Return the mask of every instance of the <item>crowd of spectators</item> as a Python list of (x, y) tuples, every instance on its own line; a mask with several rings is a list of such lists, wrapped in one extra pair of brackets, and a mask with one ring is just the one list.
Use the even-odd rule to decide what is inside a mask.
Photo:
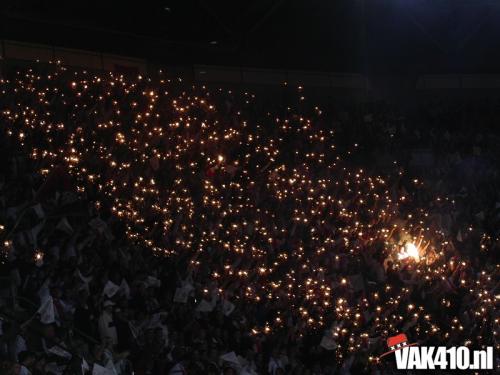
[[(165, 77), (157, 80), (75, 70), (57, 64), (5, 73), (0, 83), (1, 167), (0, 229), (2, 234), (0, 314), (1, 374), (154, 374), (395, 374), (391, 360), (378, 358), (386, 349), (385, 339), (403, 331), (415, 342), (441, 346), (464, 345), (477, 349), (493, 346), (499, 351), (498, 334), (500, 205), (499, 103), (426, 102), (409, 114), (379, 102), (348, 108), (320, 108), (310, 103), (302, 86), (292, 90), (287, 103), (279, 106), (249, 93), (196, 86)], [(414, 246), (419, 254), (409, 253), (408, 246)]]

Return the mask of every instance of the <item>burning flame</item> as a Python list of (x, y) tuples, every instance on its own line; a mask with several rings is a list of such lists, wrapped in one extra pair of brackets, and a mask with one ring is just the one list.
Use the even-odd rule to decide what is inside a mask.
[(401, 251), (398, 255), (398, 259), (403, 260), (401, 259), (412, 258), (417, 262), (421, 261), (420, 260), (420, 256), (418, 247), (415, 244), (411, 243), (406, 243), (404, 247), (402, 247)]

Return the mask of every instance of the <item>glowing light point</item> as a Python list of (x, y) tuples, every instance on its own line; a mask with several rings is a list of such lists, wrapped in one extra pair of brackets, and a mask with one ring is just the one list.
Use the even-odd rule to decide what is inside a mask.
[(398, 255), (398, 259), (401, 260), (408, 258), (412, 258), (417, 262), (421, 261), (420, 260), (420, 256), (418, 247), (415, 244), (411, 243), (406, 243), (404, 247), (402, 248), (400, 253)]

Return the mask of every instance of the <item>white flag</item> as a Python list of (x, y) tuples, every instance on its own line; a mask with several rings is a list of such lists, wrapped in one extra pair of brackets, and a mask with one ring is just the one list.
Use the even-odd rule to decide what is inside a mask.
[(36, 249), (37, 246), (38, 248), (38, 235), (42, 229), (45, 223), (44, 220), (37, 225), (33, 227), (30, 231), (30, 241)]
[(66, 217), (63, 217), (59, 222), (56, 227), (56, 229), (58, 229), (68, 234), (71, 234), (73, 231), (73, 229)]
[(161, 280), (160, 280), (157, 278), (152, 276), (148, 276), (146, 280), (146, 283), (148, 287), (161, 287)]
[(82, 275), (79, 269), (77, 269), (77, 275), (83, 283), (88, 284), (93, 279), (93, 275), (89, 276), (86, 277)]
[(42, 300), (42, 303), (40, 307), (37, 312), (38, 313), (40, 314), (40, 319), (41, 323), (46, 324), (50, 324), (55, 322), (55, 312), (54, 308), (53, 299), (49, 294), (48, 296), (46, 296), (45, 300)]
[(212, 312), (215, 306), (214, 304), (204, 299), (202, 299), (200, 303), (197, 305), (196, 310), (196, 311), (201, 312)]
[(90, 371), (90, 367), (86, 360), (84, 359), (86, 358), (82, 358), (82, 362), (81, 367), (82, 369), (82, 373), (85, 373), (86, 371)]
[(58, 346), (54, 346), (48, 349), (48, 352), (60, 357), (70, 360), (72, 357), (71, 353), (68, 352), (62, 348)]
[(38, 204), (32, 207), (38, 217), (41, 219), (45, 217), (45, 213), (43, 209), (41, 204), (39, 202)]
[(225, 316), (229, 316), (234, 310), (235, 309), (235, 305), (230, 302), (231, 301), (223, 300), (222, 303), (222, 312), (223, 312)]
[(327, 350), (335, 350), (338, 346), (333, 336), (332, 331), (333, 330), (326, 330), (324, 334), (320, 343), (320, 346)]
[(234, 351), (232, 351), (222, 355), (219, 357), (221, 361), (226, 362), (233, 364), (238, 368), (242, 367), (241, 366), (241, 364), (237, 356)]
[(190, 293), (190, 290), (183, 287), (179, 287), (178, 289), (177, 287), (174, 295), (173, 302), (180, 303), (187, 303), (188, 298)]
[(125, 278), (123, 278), (121, 283), (119, 289), (120, 294), (126, 298), (126, 299), (130, 299), (130, 288)]
[(93, 368), (92, 375), (115, 375), (112, 371), (107, 368), (100, 365), (96, 363), (94, 363)]
[(112, 360), (108, 360), (107, 364), (106, 365), (106, 369), (111, 373), (109, 374), (118, 375), (117, 371)]
[(118, 291), (120, 288), (119, 286), (108, 280), (103, 290), (103, 295), (107, 296), (108, 298), (112, 298)]

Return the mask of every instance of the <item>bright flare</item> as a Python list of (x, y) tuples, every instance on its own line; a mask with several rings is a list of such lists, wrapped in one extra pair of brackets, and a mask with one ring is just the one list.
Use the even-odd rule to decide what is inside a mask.
[(420, 260), (420, 256), (419, 251), (416, 245), (412, 243), (407, 243), (401, 250), (401, 251), (398, 255), (398, 259), (402, 260), (410, 257), (414, 259), (414, 260), (418, 262)]

